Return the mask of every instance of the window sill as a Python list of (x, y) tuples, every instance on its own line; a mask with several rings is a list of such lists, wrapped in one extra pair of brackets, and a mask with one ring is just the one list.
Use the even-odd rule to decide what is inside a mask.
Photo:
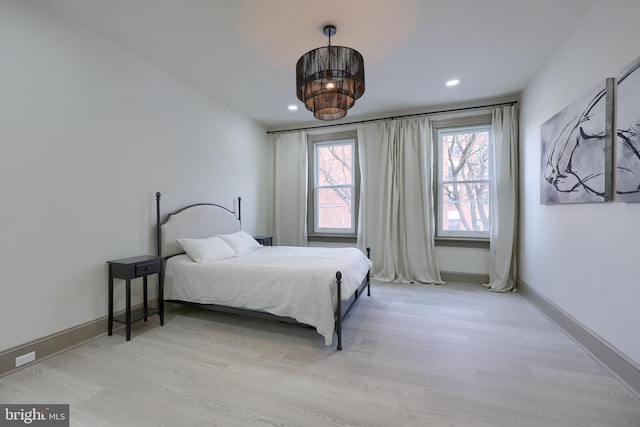
[(324, 234), (320, 235), (316, 234), (306, 236), (309, 242), (315, 242), (338, 243), (351, 243), (355, 244), (357, 241), (357, 237), (353, 235)]
[(435, 246), (446, 247), (474, 248), (485, 249), (490, 249), (490, 240), (487, 238), (480, 238), (458, 237), (435, 237)]

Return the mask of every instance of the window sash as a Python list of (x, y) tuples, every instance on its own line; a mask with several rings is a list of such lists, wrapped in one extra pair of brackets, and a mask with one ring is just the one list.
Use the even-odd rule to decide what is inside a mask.
[[(346, 234), (353, 235), (356, 231), (356, 214), (355, 210), (356, 188), (356, 177), (355, 173), (356, 163), (356, 148), (354, 139), (340, 139), (313, 143), (314, 149), (314, 157), (313, 161), (314, 175), (314, 191), (313, 216), (314, 220), (313, 229), (314, 234), (337, 234), (341, 235)], [(349, 183), (339, 184), (320, 184), (321, 180), (320, 173), (320, 149), (336, 146), (346, 146), (351, 146), (351, 169), (348, 178)], [(341, 189), (348, 189), (351, 194), (351, 203), (343, 205), (320, 205), (320, 194), (325, 190), (338, 190)], [(326, 227), (321, 227), (321, 221), (327, 218), (321, 214), (326, 213), (330, 209), (338, 210), (338, 216), (344, 216), (339, 214), (339, 209), (349, 209), (350, 221), (348, 227), (340, 227), (336, 226)]]
[[(449, 168), (444, 164), (445, 156), (444, 138), (452, 135), (488, 132), (487, 150), (491, 150), (491, 126), (487, 125), (463, 126), (437, 129), (437, 157), (438, 161), (437, 172), (437, 224), (436, 237), (455, 238), (489, 239), (489, 223), (491, 215), (490, 209), (491, 189), (491, 165), (488, 158), (486, 166), (488, 170), (487, 175), (488, 179), (451, 179), (451, 176), (443, 176)], [(486, 193), (487, 198), (476, 199), (470, 197), (464, 200), (447, 200), (445, 187), (455, 185), (455, 186), (482, 185), (487, 185), (482, 193)], [(449, 228), (455, 225), (462, 227), (463, 221), (460, 217), (460, 212), (456, 206), (462, 206), (463, 214), (470, 227), (483, 227), (483, 215), (486, 226), (486, 230), (453, 230)], [(476, 214), (476, 225), (472, 224), (473, 220), (471, 213), (472, 208)], [(464, 205), (469, 205), (466, 209)], [(455, 210), (449, 208), (453, 206)]]

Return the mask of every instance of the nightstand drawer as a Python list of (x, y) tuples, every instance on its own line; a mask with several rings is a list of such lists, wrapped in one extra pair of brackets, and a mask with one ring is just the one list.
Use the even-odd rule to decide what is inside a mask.
[(155, 261), (153, 262), (143, 263), (135, 265), (135, 276), (138, 277), (158, 273), (160, 269), (160, 263)]

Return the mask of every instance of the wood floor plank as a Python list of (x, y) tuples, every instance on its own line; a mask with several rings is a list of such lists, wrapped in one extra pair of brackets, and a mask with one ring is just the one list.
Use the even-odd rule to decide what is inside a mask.
[(342, 353), (324, 345), (324, 339), (310, 328), (179, 306), (167, 310), (164, 328), (155, 318), (133, 325), (132, 340), (126, 343), (122, 329), (0, 379), (0, 403), (69, 403), (73, 426), (354, 426), (371, 427), (418, 426), (503, 427), (575, 426), (640, 427), (640, 401), (627, 388), (518, 294), (491, 293), (479, 286), (456, 284), (441, 286), (373, 283), (372, 298), (364, 297), (346, 324)]

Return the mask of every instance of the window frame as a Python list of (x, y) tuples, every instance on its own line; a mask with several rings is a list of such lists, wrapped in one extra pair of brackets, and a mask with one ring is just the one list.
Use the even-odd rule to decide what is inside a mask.
[(443, 159), (443, 155), (441, 135), (454, 133), (456, 132), (485, 130), (489, 132), (488, 151), (489, 149), (488, 164), (488, 177), (486, 181), (489, 188), (489, 219), (492, 215), (491, 204), (493, 183), (492, 182), (492, 171), (493, 167), (490, 154), (492, 149), (492, 125), (490, 116), (483, 115), (476, 117), (468, 117), (457, 120), (453, 119), (434, 124), (433, 129), (433, 138), (434, 142), (436, 163), (435, 168), (435, 194), (436, 216), (435, 220), (436, 224), (435, 235), (436, 240), (476, 241), (483, 242), (488, 242), (490, 239), (490, 226), (488, 231), (456, 231), (443, 229), (444, 218), (443, 199), (443, 184), (450, 181), (444, 179), (443, 175), (444, 169), (442, 165)]
[[(357, 136), (355, 131), (326, 134), (310, 135), (308, 139), (308, 185), (307, 208), (307, 232), (309, 240), (336, 242), (344, 241), (351, 242), (355, 240), (357, 236), (359, 205), (360, 177)], [(317, 183), (318, 171), (316, 159), (317, 159), (317, 147), (343, 144), (348, 143), (353, 144), (353, 149), (352, 182), (351, 186), (352, 196), (352, 227), (349, 229), (321, 229), (316, 226), (317, 217), (318, 217), (316, 210), (317, 204)]]

